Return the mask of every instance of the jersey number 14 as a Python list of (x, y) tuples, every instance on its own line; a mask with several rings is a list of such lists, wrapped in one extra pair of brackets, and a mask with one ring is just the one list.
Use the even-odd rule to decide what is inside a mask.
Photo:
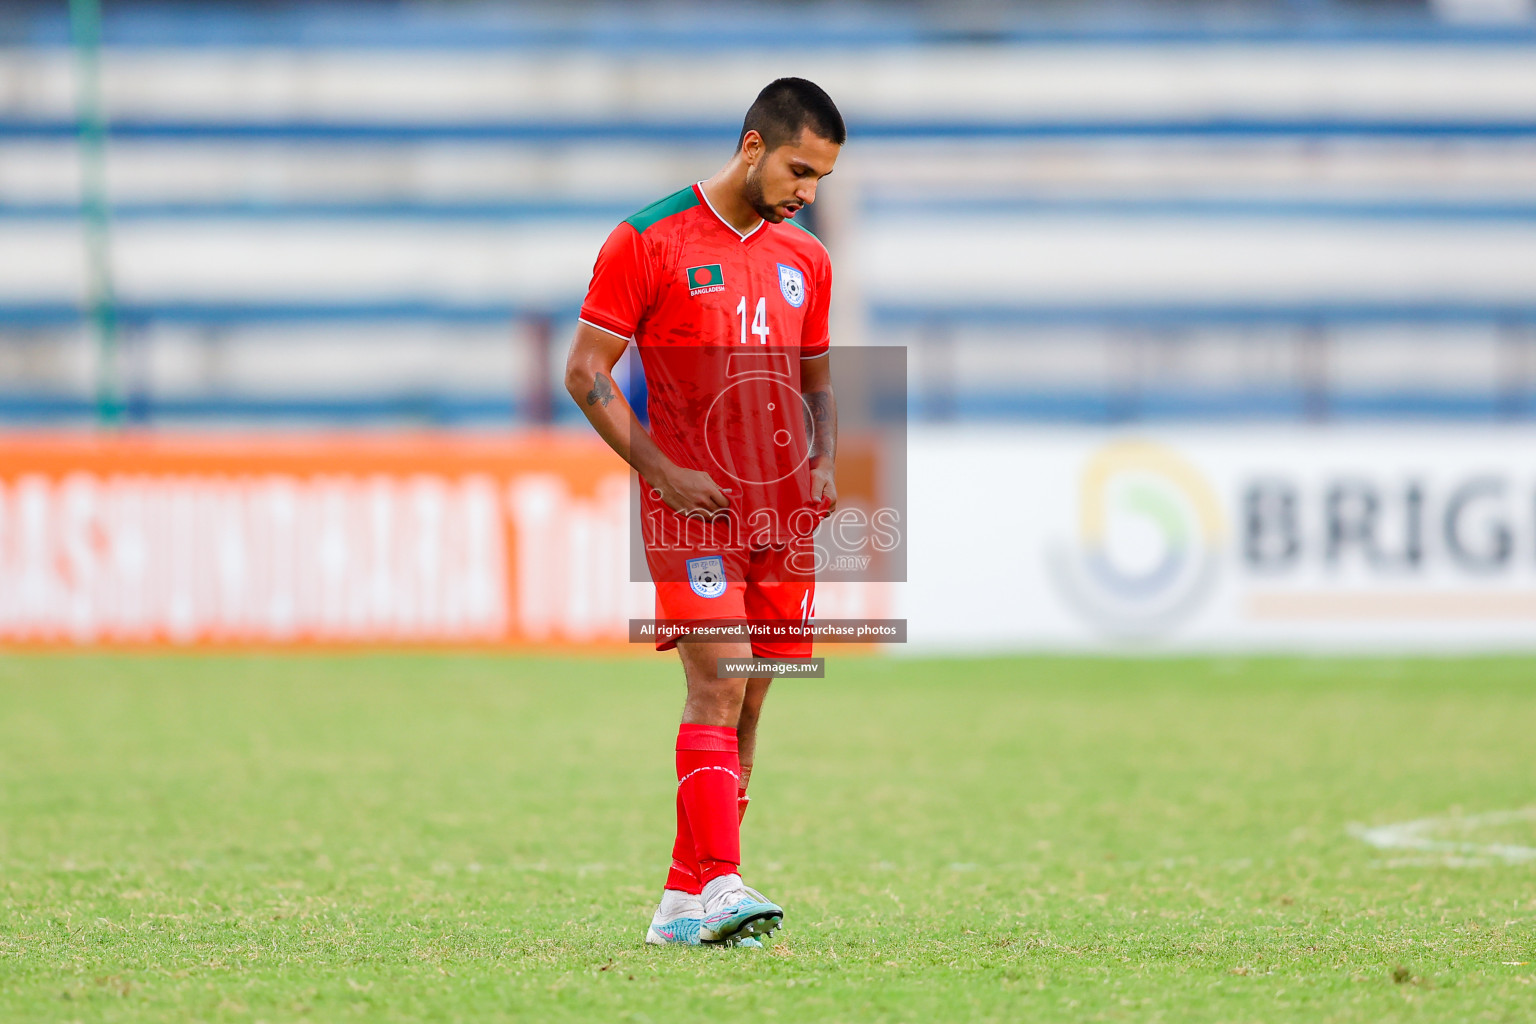
[[(751, 334), (758, 336), (760, 344), (767, 344), (770, 331), (767, 323), (766, 298), (758, 298), (750, 326)], [(747, 344), (747, 337), (749, 326), (747, 317), (748, 303), (747, 297), (743, 296), (740, 300), (737, 311), (740, 319), (740, 344)]]

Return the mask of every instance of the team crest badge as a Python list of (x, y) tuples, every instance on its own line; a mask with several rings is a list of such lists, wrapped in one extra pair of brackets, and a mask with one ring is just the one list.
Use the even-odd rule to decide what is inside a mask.
[(778, 264), (779, 280), (782, 296), (792, 306), (798, 308), (803, 304), (805, 297), (805, 287), (802, 273), (798, 269), (782, 264)]
[(717, 598), (725, 593), (726, 583), (722, 556), (708, 556), (686, 560), (690, 585), (694, 593), (703, 598)]

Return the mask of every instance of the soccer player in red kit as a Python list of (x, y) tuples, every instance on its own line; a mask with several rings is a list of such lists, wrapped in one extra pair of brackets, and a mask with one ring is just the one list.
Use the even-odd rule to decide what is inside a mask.
[[(813, 612), (815, 579), (810, 534), (837, 501), (834, 477), (836, 414), (829, 369), (830, 260), (820, 242), (791, 218), (815, 199), (819, 180), (831, 172), (847, 134), (840, 113), (824, 91), (804, 79), (784, 78), (767, 85), (747, 111), (735, 154), (716, 175), (642, 209), (612, 230), (599, 254), (566, 369), (566, 387), (600, 435), (641, 477), (641, 530), (656, 594), (657, 619), (695, 626), (793, 622), (805, 627)], [(728, 640), (686, 633), (656, 646), (679, 650), (688, 689), (676, 745), (676, 835), (670, 872), (646, 942), (755, 944), (782, 921), (782, 909), (742, 882), (739, 832), (768, 678), (716, 678), (720, 659), (809, 658), (812, 647), (806, 634)], [(650, 432), (645, 431), (612, 378), (612, 369), (633, 339), (647, 377)]]

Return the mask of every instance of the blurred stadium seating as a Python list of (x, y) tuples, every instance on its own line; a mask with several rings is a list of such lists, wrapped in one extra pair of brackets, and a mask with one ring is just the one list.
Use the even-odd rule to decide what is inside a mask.
[(576, 413), (554, 395), (562, 354), (597, 246), (612, 223), (659, 194), (711, 173), (731, 148), (741, 112), (763, 82), (798, 73), (825, 84), (849, 116), (852, 144), (813, 213), (838, 267), (838, 341), (910, 345), (912, 413), (919, 418), (1116, 423), (1151, 419), (1528, 418), (1536, 411), (1536, 30), (1528, 23), (1461, 22), (1409, 4), (1149, 5), (1131, 20), (1123, 9), (881, 5), (526, 7), (352, 5), (173, 8), (114, 5), (106, 22), (102, 88), (109, 131), (107, 175), (118, 342), (105, 369), (80, 312), (86, 281), (73, 65), (67, 20), (53, 7), (16, 7), (0, 23), (0, 417), (12, 424), (86, 424), (96, 413), (98, 380), (129, 423), (499, 425), (566, 421)]

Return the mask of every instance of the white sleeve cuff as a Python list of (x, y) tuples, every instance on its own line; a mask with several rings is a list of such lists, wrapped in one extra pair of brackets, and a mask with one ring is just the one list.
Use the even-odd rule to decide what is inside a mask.
[(634, 337), (621, 335), (614, 331), (591, 321), (578, 317), (578, 321), (599, 330), (626, 341), (635, 341)]

